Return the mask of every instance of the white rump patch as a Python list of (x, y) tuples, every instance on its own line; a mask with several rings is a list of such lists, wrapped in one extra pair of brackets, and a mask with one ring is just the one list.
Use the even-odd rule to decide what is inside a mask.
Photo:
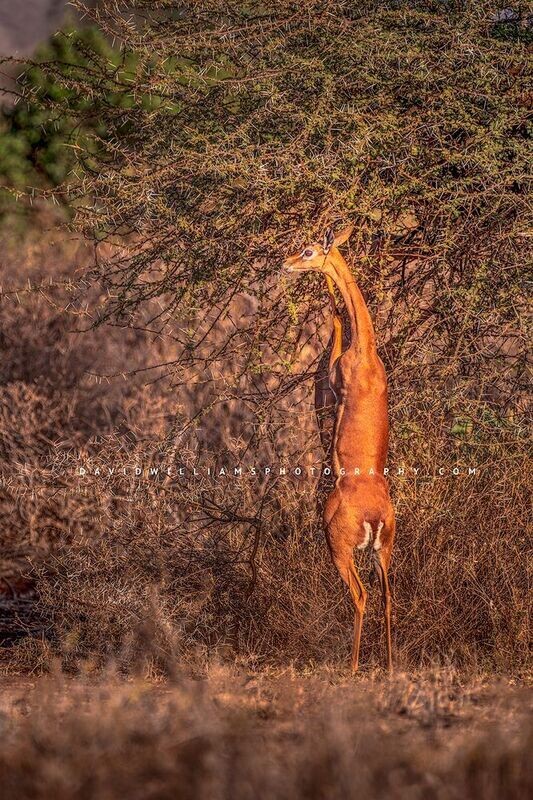
[(377, 551), (381, 548), (381, 541), (380, 537), (384, 522), (380, 520), (374, 537), (374, 532), (371, 523), (365, 520), (363, 523), (363, 527), (365, 532), (365, 536), (362, 542), (357, 547), (357, 549), (365, 549), (368, 545), (372, 538), (374, 538), (373, 548)]
[(384, 524), (381, 520), (378, 525), (375, 538), (373, 547), (376, 551), (380, 549), (381, 547), (381, 542), (380, 538), (381, 532), (382, 529)]
[(372, 525), (367, 521), (363, 521), (363, 527), (365, 531), (365, 537), (361, 544), (358, 545), (358, 549), (362, 549), (366, 548), (369, 543), (372, 536)]

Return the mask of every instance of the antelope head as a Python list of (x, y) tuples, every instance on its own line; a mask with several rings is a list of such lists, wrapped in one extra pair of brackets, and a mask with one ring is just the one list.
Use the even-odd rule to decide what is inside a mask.
[(321, 243), (316, 242), (306, 245), (303, 250), (287, 258), (283, 263), (283, 269), (288, 272), (300, 272), (311, 271), (320, 272), (331, 276), (334, 270), (332, 260), (332, 255), (334, 250), (348, 240), (353, 230), (353, 226), (349, 226), (335, 235), (331, 227), (327, 228), (325, 232)]

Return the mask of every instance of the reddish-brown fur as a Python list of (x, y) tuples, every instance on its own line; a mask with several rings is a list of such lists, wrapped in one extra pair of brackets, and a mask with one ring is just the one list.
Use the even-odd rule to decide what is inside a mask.
[(315, 391), (314, 402), (318, 428), (324, 453), (329, 458), (333, 442), (333, 437), (330, 422), (330, 413), (336, 404), (336, 397), (331, 387), (329, 375), (334, 364), (342, 352), (342, 321), (337, 309), (333, 281), (328, 276), (326, 277), (332, 321), (332, 329), (329, 341), (324, 353), (320, 360), (315, 379)]
[[(373, 325), (363, 297), (338, 247), (348, 239), (352, 229), (347, 229), (337, 236), (330, 247), (316, 243), (284, 261), (284, 267), (289, 271), (319, 271), (326, 275), (334, 323), (329, 378), (331, 387), (336, 397), (336, 415), (332, 449), (332, 458), (336, 484), (326, 500), (323, 516), (327, 539), (333, 561), (350, 591), (355, 607), (352, 667), (357, 671), (362, 624), (367, 595), (354, 563), (353, 549), (369, 544), (373, 547), (375, 566), (382, 592), (386, 634), (388, 670), (392, 670), (391, 625), (391, 604), (388, 573), (395, 532), (395, 519), (387, 484), (383, 475), (388, 447), (388, 416), (387, 381), (384, 367), (377, 353)], [(351, 344), (342, 354), (342, 327), (336, 309), (331, 281), (335, 283), (345, 303), (351, 326)], [(304, 254), (310, 250), (314, 251), (312, 256)]]

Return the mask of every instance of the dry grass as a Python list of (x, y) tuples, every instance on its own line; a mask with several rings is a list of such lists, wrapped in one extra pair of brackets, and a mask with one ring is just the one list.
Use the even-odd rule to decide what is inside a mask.
[[(63, 92), (28, 92), (52, 120), (71, 112), (82, 128), (96, 116), (101, 134), (91, 158), (71, 140), (81, 180), (57, 191), (78, 199), (76, 223), (92, 237), (97, 258), (75, 240), (69, 246), (33, 231), (22, 248), (3, 243), (4, 289), (1, 301), (0, 429), (2, 573), (8, 581), (22, 571), (37, 580), (38, 600), (29, 626), (44, 633), (4, 650), (6, 668), (46, 669), (55, 656), (69, 669), (118, 659), (123, 670), (142, 669), (147, 657), (171, 675), (176, 664), (218, 654), (259, 667), (345, 662), (349, 652), (353, 610), (326, 553), (313, 481), (269, 478), (174, 480), (105, 476), (108, 467), (169, 464), (174, 466), (311, 464), (322, 459), (311, 400), (312, 380), (329, 333), (323, 282), (314, 275), (289, 286), (279, 275), (280, 260), (330, 223), (355, 223), (346, 254), (369, 305), (390, 386), (390, 466), (419, 467), (420, 475), (390, 480), (399, 526), (392, 570), (396, 661), (404, 670), (442, 664), (519, 675), (527, 668), (530, 642), (528, 386), (527, 237), (527, 98), (523, 93), (529, 32), (523, 24), (497, 28), (491, 3), (315, 3), (277, 3), (257, 20), (246, 4), (209, 3), (208, 13), (168, 0), (173, 22), (162, 24), (145, 0), (134, 3), (146, 24), (132, 28), (115, 0), (92, 15), (124, 46), (124, 70), (94, 52), (90, 69), (44, 62), (39, 68)], [(374, 591), (363, 635), (362, 663), (370, 669), (383, 659), (380, 614)], [(75, 479), (79, 464), (103, 467), (104, 475)], [(34, 288), (52, 277), (65, 285)], [(476, 478), (463, 475), (471, 464), (480, 469)], [(361, 560), (363, 581), (369, 583), (368, 564)]]
[[(75, 191), (97, 199), (78, 205), (78, 225), (107, 238), (92, 249), (63, 233), (28, 230), (24, 242), (3, 236), (0, 332), (0, 782), (5, 798), (70, 798), (394, 798), (412, 800), (521, 800), (533, 790), (529, 759), (533, 733), (527, 707), (531, 601), (528, 538), (526, 247), (525, 27), (513, 40), (495, 34), (488, 4), (361, 5), (276, 4), (271, 27), (249, 15), (249, 4), (210, 3), (209, 14), (171, 2), (180, 10), (171, 27), (152, 20), (139, 39), (114, 2), (106, 4), (127, 47), (140, 51), (134, 79), (95, 57), (91, 70), (42, 65), (43, 70), (68, 86), (70, 111), (84, 113), (87, 98), (106, 132)], [(332, 220), (356, 223), (349, 260), (368, 300), (390, 382), (391, 466), (417, 467), (420, 475), (390, 478), (399, 529), (392, 570), (396, 675), (385, 678), (378, 592), (373, 590), (363, 633), (362, 672), (355, 680), (346, 673), (353, 610), (326, 551), (313, 480), (266, 477), (175, 479), (106, 473), (110, 467), (303, 465), (322, 460), (311, 399), (312, 380), (329, 333), (323, 287), (316, 277), (290, 286), (278, 278), (279, 260)], [(177, 42), (199, 71), (195, 80), (176, 58)], [(51, 114), (67, 114), (65, 102), (43, 99)], [(242, 66), (219, 74), (218, 56)], [(369, 564), (360, 558), (362, 581), (369, 584)], [(102, 473), (77, 477), (80, 464)]]
[[(1, 307), (4, 357), (1, 374), (2, 476), (2, 575), (10, 580), (22, 572), (36, 578), (39, 598), (26, 624), (45, 633), (3, 650), (5, 668), (48, 669), (50, 658), (59, 655), (69, 670), (84, 662), (103, 664), (112, 656), (128, 671), (152, 658), (162, 671), (172, 673), (174, 663), (213, 655), (239, 657), (251, 666), (344, 662), (349, 654), (352, 612), (346, 593), (329, 560), (316, 510), (314, 482), (307, 480), (166, 481), (157, 479), (74, 477), (78, 465), (154, 464), (173, 455), (190, 464), (196, 451), (204, 462), (235, 463), (254, 418), (245, 403), (217, 404), (202, 417), (200, 429), (182, 429), (198, 407), (208, 408), (213, 386), (181, 373), (178, 387), (167, 373), (134, 371), (172, 359), (179, 347), (172, 337), (112, 327), (77, 334), (73, 329), (87, 325), (67, 286), (4, 296)], [(513, 448), (515, 428), (499, 428), (488, 445), (479, 444), (486, 460), (478, 477), (397, 478), (391, 482), (399, 520), (393, 569), (396, 660), (402, 669), (452, 663), (473, 669), (519, 674), (528, 666), (530, 606), (525, 509), (528, 483), (524, 452)], [(6, 248), (5, 289), (38, 284), (50, 276), (71, 278), (90, 255), (78, 242), (33, 234), (23, 249)], [(264, 436), (254, 463), (279, 463), (280, 447), (304, 464), (320, 453), (308, 394), (312, 381), (292, 393), (299, 410), (286, 418), (281, 445)], [(365, 669), (382, 663), (383, 647), (378, 592), (374, 591), (365, 623), (362, 658)], [(450, 454), (438, 426), (428, 420), (425, 449), (413, 439), (413, 450), (424, 465), (466, 461), (461, 448)], [(128, 380), (98, 381), (89, 373), (108, 373), (133, 370)], [(317, 339), (306, 348), (310, 358), (320, 345)], [(369, 566), (361, 559), (363, 579), (369, 582)], [(252, 557), (258, 574), (252, 587)], [(393, 397), (393, 431), (396, 405), (403, 399)], [(20, 620), (8, 619), (5, 625), (20, 626)]]
[(172, 798), (308, 798), (387, 798), (447, 800), (523, 800), (533, 788), (530, 754), (533, 732), (523, 691), (503, 683), (467, 682), (452, 671), (407, 676), (399, 673), (390, 684), (377, 675), (355, 681), (328, 670), (306, 677), (290, 671), (257, 675), (213, 666), (207, 673), (177, 677), (172, 683), (156, 684), (139, 679), (126, 683), (110, 675), (96, 683), (85, 679), (68, 680), (60, 676), (39, 680), (30, 688), (27, 683), (3, 682), (0, 717), (3, 745), (0, 757), (0, 774), (5, 800), (31, 798)]

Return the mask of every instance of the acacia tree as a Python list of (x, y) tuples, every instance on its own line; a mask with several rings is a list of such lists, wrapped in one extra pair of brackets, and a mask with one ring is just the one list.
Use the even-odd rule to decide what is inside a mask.
[[(122, 50), (120, 65), (95, 52), (81, 65), (40, 64), (40, 69), (63, 86), (60, 106), (45, 98), (52, 111), (74, 106), (80, 129), (90, 130), (91, 147), (74, 147), (77, 163), (70, 182), (54, 192), (74, 208), (73, 224), (99, 244), (96, 266), (83, 277), (103, 288), (93, 322), (137, 327), (176, 337), (179, 355), (161, 365), (182, 393), (193, 384), (208, 387), (195, 411), (178, 416), (165, 444), (184, 449), (190, 431), (209, 416), (232, 410), (231, 447), (214, 434), (209, 446), (216, 452), (230, 449), (237, 462), (266, 444), (265, 457), (303, 458), (312, 446), (308, 438), (286, 438), (298, 424), (286, 414), (295, 398), (305, 407), (319, 351), (308, 343), (323, 327), (324, 289), (317, 277), (286, 285), (278, 273), (282, 257), (320, 235), (325, 225), (355, 224), (349, 259), (375, 316), (380, 350), (391, 381), (392, 461), (431, 464), (444, 454), (471, 463), (496, 459), (515, 466), (523, 437), (526, 350), (524, 265), (529, 241), (528, 156), (531, 96), (525, 88), (530, 27), (520, 16), (502, 20), (492, 2), (442, 2), (281, 0), (265, 5), (251, 3), (106, 0), (96, 10), (80, 7)], [(403, 488), (397, 498), (405, 529), (415, 506), (432, 507)], [(432, 525), (453, 506), (450, 494), (443, 490), (432, 512)], [(222, 511), (223, 497), (210, 511), (214, 524), (247, 521)], [(259, 499), (252, 492), (250, 519), (257, 526)], [(465, 504), (458, 488), (454, 513), (460, 518)], [(508, 491), (508, 478), (501, 472), (500, 496)]]
[[(287, 290), (277, 288), (280, 259), (331, 223), (355, 223), (356, 272), (371, 302), (385, 310), (379, 322), (389, 369), (397, 379), (413, 378), (430, 350), (433, 375), (477, 384), (490, 359), (501, 377), (521, 349), (520, 311), (528, 205), (529, 94), (525, 91), (526, 51), (529, 29), (515, 20), (502, 26), (492, 4), (455, 2), (273, 3), (268, 8), (249, 3), (113, 2), (87, 12), (106, 33), (122, 42), (123, 68), (95, 52), (90, 63), (59, 70), (52, 61), (40, 66), (67, 87), (71, 105), (90, 97), (90, 115), (98, 114), (105, 130), (94, 148), (79, 149), (75, 183), (69, 185), (69, 198), (76, 209), (76, 224), (99, 239), (134, 234), (134, 245), (122, 256), (103, 260), (93, 275), (110, 292), (98, 318), (133, 324), (144, 301), (160, 298), (160, 325), (177, 313), (223, 314), (231, 297), (244, 292), (258, 299), (257, 311), (242, 333), (254, 344), (247, 356), (282, 376), (282, 366), (295, 355), (278, 325), (287, 315)], [(318, 282), (306, 281), (289, 291), (304, 321), (325, 303)], [(200, 324), (187, 342), (189, 355), (206, 332)], [(502, 336), (516, 340), (511, 352), (501, 347)], [(448, 375), (450, 354), (457, 358)]]

